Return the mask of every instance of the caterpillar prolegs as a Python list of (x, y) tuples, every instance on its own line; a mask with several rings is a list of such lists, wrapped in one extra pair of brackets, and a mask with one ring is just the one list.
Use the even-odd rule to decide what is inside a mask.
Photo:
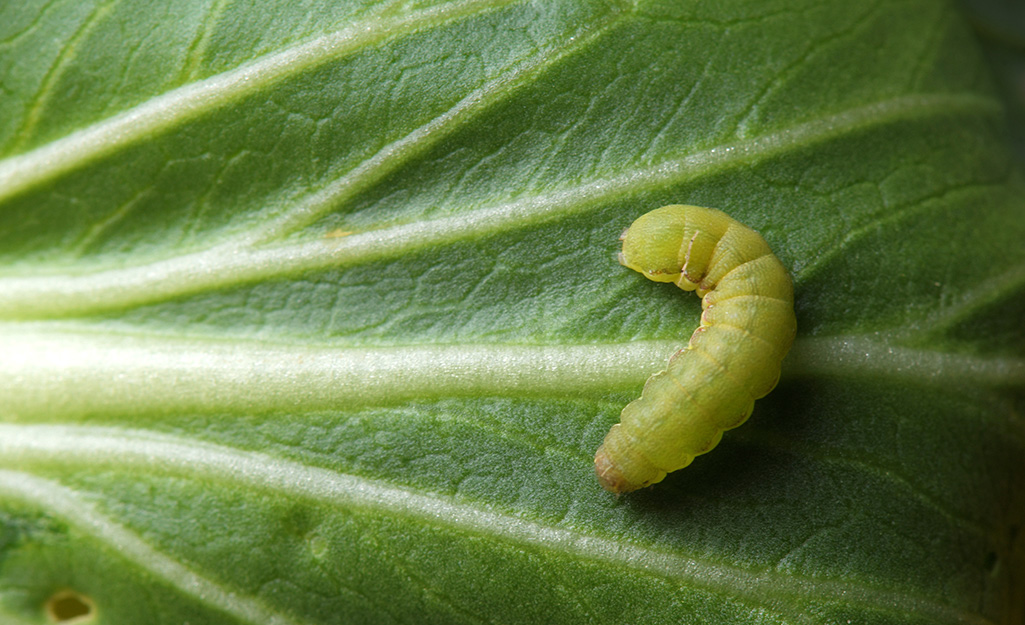
[(709, 451), (718, 444), (724, 431), (741, 425), (752, 414), (754, 401), (768, 394), (778, 382), (782, 360), (791, 347), (796, 331), (792, 283), (785, 269), (759, 234), (718, 210), (684, 205), (669, 205), (640, 216), (623, 234), (620, 263), (657, 282), (672, 282), (685, 291), (696, 290), (702, 301), (701, 323), (686, 346), (671, 358), (665, 370), (648, 378), (641, 396), (622, 409), (621, 422), (613, 426), (595, 455), (595, 470), (603, 487), (616, 494), (629, 492), (661, 481), (666, 474), (689, 465), (695, 456)]

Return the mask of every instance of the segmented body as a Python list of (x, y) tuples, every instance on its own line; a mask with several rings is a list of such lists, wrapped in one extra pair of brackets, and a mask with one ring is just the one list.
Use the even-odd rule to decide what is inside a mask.
[(701, 323), (690, 339), (688, 347), (674, 354), (665, 370), (648, 378), (641, 396), (623, 409), (620, 423), (613, 426), (595, 455), (595, 470), (603, 487), (616, 494), (629, 492), (660, 481), (669, 473), (689, 465), (695, 456), (706, 453), (718, 444), (724, 431), (742, 425), (752, 413), (754, 401), (768, 394), (778, 382), (782, 361), (792, 345), (796, 330), (792, 282), (783, 266), (760, 234), (715, 209), (671, 204), (640, 216), (623, 235), (620, 263), (658, 282), (671, 282), (702, 297)]

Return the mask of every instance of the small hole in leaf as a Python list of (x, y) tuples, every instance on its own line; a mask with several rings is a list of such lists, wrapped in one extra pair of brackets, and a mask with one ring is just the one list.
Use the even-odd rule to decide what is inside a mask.
[(90, 621), (95, 611), (93, 601), (85, 596), (70, 590), (66, 590), (57, 593), (51, 597), (46, 604), (47, 615), (52, 622), (64, 625), (83, 623)]

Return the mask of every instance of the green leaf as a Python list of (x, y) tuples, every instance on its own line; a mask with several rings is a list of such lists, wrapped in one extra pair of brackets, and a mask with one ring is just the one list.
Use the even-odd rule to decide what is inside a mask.
[[(0, 622), (126, 624), (516, 623), (1009, 624), (1025, 623), (1025, 179), (1005, 140), (1004, 110), (969, 24), (946, 2), (488, 0), (323, 2), (29, 0), (0, 3)], [(617, 265), (618, 234), (643, 212), (670, 202), (716, 207), (761, 232), (795, 279), (799, 332), (779, 386), (717, 449), (655, 487), (616, 499), (598, 487), (591, 456), (622, 408), (698, 325), (699, 300)]]
[(1012, 143), (1019, 159), (1025, 159), (1025, 91), (1022, 87), (1025, 82), (1025, 4), (995, 0), (962, 0), (963, 8), (978, 34), (986, 56), (995, 74), (998, 91), (1006, 103), (1009, 129)]

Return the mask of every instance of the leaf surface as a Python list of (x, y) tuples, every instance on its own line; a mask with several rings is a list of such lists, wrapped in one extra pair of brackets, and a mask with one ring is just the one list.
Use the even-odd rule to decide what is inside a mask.
[[(55, 0), (0, 4), (0, 620), (20, 624), (64, 622), (312, 625), (322, 623), (832, 623), (1020, 625), (1025, 617), (1025, 327), (1025, 184), (1007, 145), (1003, 107), (971, 29), (953, 8), (933, 0), (684, 3), (496, 0), (248, 3)], [(653, 488), (617, 499), (601, 490), (592, 472), (593, 452), (622, 409), (698, 325), (700, 300), (617, 265), (618, 234), (640, 214), (669, 202), (717, 207), (761, 233), (794, 276), (799, 332), (779, 386), (717, 449)]]

